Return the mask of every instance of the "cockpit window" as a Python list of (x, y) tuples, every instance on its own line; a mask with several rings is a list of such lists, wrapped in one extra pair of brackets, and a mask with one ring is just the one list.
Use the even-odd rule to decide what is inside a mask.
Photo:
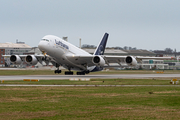
[(43, 39), (41, 40), (49, 42), (49, 40), (47, 39)]

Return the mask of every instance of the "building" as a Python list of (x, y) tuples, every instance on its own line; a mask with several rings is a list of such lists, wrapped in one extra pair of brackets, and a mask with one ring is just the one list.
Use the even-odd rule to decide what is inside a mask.
[(42, 52), (40, 51), (38, 47), (31, 47), (33, 48), (26, 53), (23, 54), (25, 55), (42, 55)]
[(6, 65), (4, 64), (10, 65), (10, 61), (9, 58), (5, 58), (1, 56), (4, 55), (12, 55), (14, 54), (19, 55), (23, 55), (23, 54), (28, 52), (33, 48), (23, 42), (18, 42), (16, 43), (0, 43), (0, 54), (1, 52), (0, 56), (0, 60), (1, 60), (0, 64), (1, 66)]
[(180, 64), (179, 60), (165, 60), (164, 63), (169, 65), (169, 69), (175, 69), (173, 70), (177, 69), (175, 70), (180, 70)]
[(0, 64), (2, 65), (3, 64), (4, 66), (5, 62), (4, 57), (1, 56), (5, 54), (5, 49), (0, 49)]
[(148, 70), (153, 69), (169, 69), (169, 65), (165, 63), (164, 64), (164, 60), (142, 60), (142, 63), (138, 65), (140, 67), (138, 68), (146, 69), (150, 69)]

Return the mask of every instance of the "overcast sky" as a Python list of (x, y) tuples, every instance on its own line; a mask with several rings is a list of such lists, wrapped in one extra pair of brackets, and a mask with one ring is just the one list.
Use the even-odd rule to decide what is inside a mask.
[(180, 0), (55, 0), (0, 0), (0, 43), (11, 42), (15, 43), (17, 39), (24, 42), (29, 45), (33, 47), (37, 46), (42, 37), (49, 34), (51, 35), (55, 35), (59, 37), (68, 36), (68, 41), (74, 45), (79, 46), (79, 38), (83, 39), (82, 40), (82, 44), (86, 44), (97, 45), (102, 38), (105, 32), (109, 33), (109, 37), (107, 45), (109, 47), (118, 46), (122, 47), (127, 46), (136, 47), (140, 49), (154, 50), (158, 49), (163, 50), (166, 48), (178, 49), (176, 50), (180, 52)]

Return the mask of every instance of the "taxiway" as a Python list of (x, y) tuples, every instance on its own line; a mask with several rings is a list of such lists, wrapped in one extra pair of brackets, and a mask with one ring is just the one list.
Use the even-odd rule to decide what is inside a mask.
[(96, 78), (101, 79), (108, 79), (115, 78), (113, 79), (124, 78), (131, 78), (136, 79), (141, 78), (139, 79), (155, 78), (180, 78), (180, 74), (122, 74), (110, 75), (104, 74), (106, 75), (21, 75), (5, 76), (0, 76), (0, 80), (16, 80), (31, 79), (48, 80), (58, 80), (74, 78), (79, 78), (79, 79), (83, 78), (98, 79)]

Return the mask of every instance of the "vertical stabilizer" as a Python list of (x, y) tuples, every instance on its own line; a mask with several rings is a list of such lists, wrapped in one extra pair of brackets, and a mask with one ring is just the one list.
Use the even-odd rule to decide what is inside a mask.
[(94, 55), (103, 55), (105, 50), (107, 41), (109, 34), (107, 33), (105, 33), (103, 39), (101, 40), (94, 53)]

